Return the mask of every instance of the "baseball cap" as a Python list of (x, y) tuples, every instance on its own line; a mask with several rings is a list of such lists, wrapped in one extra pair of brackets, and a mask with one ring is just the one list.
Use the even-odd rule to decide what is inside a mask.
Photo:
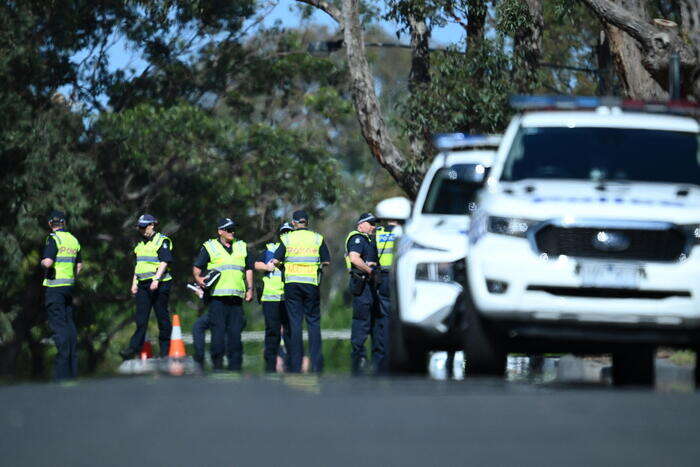
[(143, 214), (138, 218), (137, 225), (140, 227), (145, 227), (151, 224), (157, 224), (158, 222), (156, 218), (152, 215), (148, 214)]
[(298, 221), (296, 222), (302, 221), (306, 221), (308, 220), (308, 216), (305, 210), (296, 210), (292, 215), (293, 222), (294, 221)]
[(294, 230), (292, 226), (287, 222), (281, 224), (278, 231), (280, 234), (285, 232)]
[(233, 228), (237, 225), (236, 224), (231, 218), (226, 217), (218, 219), (217, 228), (220, 230), (224, 230), (228, 229)]
[(64, 212), (57, 210), (53, 210), (49, 213), (48, 220), (50, 222), (65, 222), (66, 218), (66, 216)]
[(358, 226), (361, 222), (365, 222), (376, 223), (378, 219), (371, 213), (367, 212), (360, 215), (357, 221)]

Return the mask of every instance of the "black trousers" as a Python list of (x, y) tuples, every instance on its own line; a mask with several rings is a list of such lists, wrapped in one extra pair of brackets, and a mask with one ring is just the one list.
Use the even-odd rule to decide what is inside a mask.
[(73, 378), (77, 376), (77, 330), (73, 320), (72, 297), (72, 287), (45, 287), (45, 307), (47, 314), (49, 326), (53, 333), (52, 337), (57, 349), (57, 354), (54, 363), (54, 377), (58, 380)]
[(351, 330), (351, 369), (354, 374), (359, 373), (361, 363), (365, 358), (364, 344), (368, 336), (372, 335), (372, 365), (375, 372), (380, 372), (385, 365), (387, 346), (385, 339), (388, 318), (383, 315), (377, 290), (373, 284), (366, 283), (360, 296), (354, 296), (352, 301), (353, 311)]
[(289, 334), (288, 347), (290, 366), (290, 372), (300, 373), (303, 355), (303, 320), (306, 319), (309, 342), (309, 350), (311, 362), (311, 372), (321, 372), (323, 368), (322, 344), (320, 322), (320, 296), (318, 286), (310, 284), (290, 283), (285, 285), (285, 304), (289, 321)]
[(159, 331), (159, 347), (161, 358), (168, 355), (170, 340), (172, 329), (168, 307), (169, 296), (172, 285), (172, 280), (160, 283), (158, 289), (154, 291), (149, 290), (151, 281), (147, 280), (138, 283), (138, 290), (135, 297), (136, 303), (136, 311), (135, 320), (137, 328), (130, 341), (129, 349), (138, 355), (143, 345), (148, 325), (151, 309), (155, 310)]
[(287, 347), (289, 346), (289, 325), (287, 313), (284, 301), (262, 301), (262, 308), (265, 321), (265, 329), (264, 350), (263, 354), (265, 363), (265, 372), (275, 372), (277, 359), (280, 350), (281, 334), (281, 329), (284, 328), (284, 340)]
[(392, 305), (391, 297), (390, 276), (389, 271), (381, 271), (381, 283), (378, 288), (379, 309), (382, 322), (381, 328), (382, 334), (380, 338), (384, 351), (384, 357), (378, 364), (376, 370), (380, 373), (388, 373), (389, 369), (388, 365), (389, 361), (387, 357), (390, 347), (389, 338), (390, 340), (390, 309)]
[(211, 328), (210, 314), (206, 312), (195, 321), (192, 331), (193, 336), (194, 360), (202, 366), (204, 362), (205, 344), (205, 332)]
[[(242, 298), (227, 295), (226, 297), (212, 297), (209, 302), (208, 315), (208, 320), (211, 331), (211, 342), (210, 351), (214, 369), (223, 369), (223, 357), (226, 352), (228, 362), (228, 369), (232, 371), (240, 371), (242, 366), (243, 348), (241, 338), (241, 334), (246, 325), (246, 321), (242, 306)], [(202, 340), (202, 356), (203, 354), (203, 338)]]

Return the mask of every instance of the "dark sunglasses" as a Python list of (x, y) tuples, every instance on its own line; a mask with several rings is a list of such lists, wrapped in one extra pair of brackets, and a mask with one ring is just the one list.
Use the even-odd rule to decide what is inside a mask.
[(224, 228), (226, 229), (221, 229), (228, 233), (234, 233), (235, 231), (235, 229), (233, 228)]

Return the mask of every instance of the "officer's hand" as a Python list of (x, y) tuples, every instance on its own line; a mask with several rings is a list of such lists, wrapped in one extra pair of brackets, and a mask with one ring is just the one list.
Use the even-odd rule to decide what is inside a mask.
[(245, 301), (247, 302), (251, 302), (253, 298), (253, 293), (252, 289), (248, 289), (246, 292), (245, 297)]
[(155, 280), (152, 280), (150, 286), (150, 290), (153, 291), (157, 290), (159, 285), (159, 281)]
[(136, 295), (138, 291), (138, 287), (137, 284), (133, 284), (131, 288), (131, 291), (132, 295)]
[(206, 289), (205, 281), (200, 277), (196, 277), (195, 280), (198, 285), (203, 289)]

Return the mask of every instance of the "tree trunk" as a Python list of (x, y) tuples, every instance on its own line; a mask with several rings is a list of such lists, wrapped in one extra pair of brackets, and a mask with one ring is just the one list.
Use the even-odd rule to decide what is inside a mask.
[(466, 28), (467, 38), (467, 51), (478, 48), (482, 42), (485, 35), (485, 26), (487, 11), (487, 6), (485, 0), (468, 0), (468, 19)]
[[(663, 100), (668, 98), (668, 93), (651, 75), (643, 66), (643, 54), (639, 42), (617, 27), (604, 21), (604, 28), (609, 44), (615, 69), (622, 83), (624, 96), (633, 99)], [(645, 21), (650, 21), (644, 0), (618, 0), (619, 5)]]
[(542, 33), (544, 25), (542, 0), (521, 0), (528, 9), (530, 17), (526, 27), (516, 31), (514, 38), (514, 51), (517, 59), (514, 77), (517, 84), (518, 92), (523, 93), (530, 93), (537, 82), (537, 76), (539, 68), (539, 63), (542, 51)]
[[(581, 0), (606, 24), (606, 28), (619, 28), (619, 32), (609, 29), (612, 53), (620, 56), (615, 61), (622, 80), (631, 97), (647, 99), (658, 99), (660, 92), (665, 92), (668, 86), (669, 65), (673, 55), (677, 53), (680, 58), (683, 83), (682, 95), (700, 100), (700, 5), (697, 0), (679, 0), (682, 18), (681, 25), (660, 21), (649, 21), (643, 0)], [(642, 67), (658, 86), (654, 87), (646, 84), (645, 75), (639, 72)], [(626, 41), (627, 36), (636, 42), (637, 47), (631, 47)], [(636, 67), (634, 62), (639, 62), (641, 67)]]
[[(422, 177), (422, 173), (408, 170), (407, 161), (394, 143), (384, 119), (374, 87), (374, 80), (367, 60), (359, 12), (359, 0), (343, 0), (341, 11), (325, 0), (297, 0), (298, 2), (311, 5), (325, 12), (338, 22), (343, 31), (350, 79), (350, 89), (354, 105), (363, 136), (367, 143), (372, 154), (382, 167), (387, 170), (392, 177), (410, 198), (416, 198)], [(416, 76), (427, 75), (421, 68), (430, 62), (420, 60), (422, 52), (414, 52), (414, 64)], [(424, 40), (427, 48), (427, 38), (423, 37), (428, 31), (421, 33), (421, 29), (416, 27), (416, 40), (418, 44)], [(419, 161), (422, 154), (414, 154)], [(414, 150), (418, 149), (423, 144), (417, 144)]]
[[(411, 39), (411, 48), (412, 58), (408, 84), (409, 90), (412, 94), (418, 91), (422, 86), (427, 85), (430, 81), (430, 58), (429, 41), (431, 33), (426, 23), (425, 18), (420, 18), (413, 16), (409, 16), (408, 20)], [(430, 152), (431, 136), (429, 129), (423, 128), (420, 134), (409, 133), (409, 142), (410, 150), (415, 160), (422, 160)], [(411, 115), (411, 118), (415, 119), (417, 115)]]
[(421, 178), (419, 174), (406, 171), (406, 160), (394, 143), (384, 120), (374, 87), (374, 82), (366, 56), (363, 34), (359, 18), (359, 0), (343, 0), (342, 7), (346, 53), (350, 77), (350, 88), (360, 126), (364, 137), (374, 157), (390, 174), (411, 199), (416, 197), (420, 184)]

